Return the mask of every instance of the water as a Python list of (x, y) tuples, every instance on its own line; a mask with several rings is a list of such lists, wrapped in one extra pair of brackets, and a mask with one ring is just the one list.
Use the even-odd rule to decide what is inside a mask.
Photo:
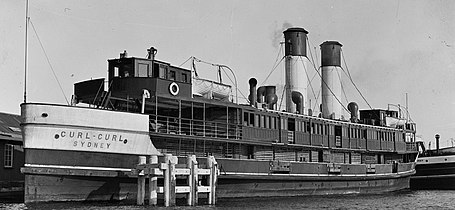
[[(220, 199), (216, 206), (200, 206), (196, 207), (180, 206), (171, 208), (159, 207), (152, 208), (154, 209), (209, 209), (213, 210), (236, 209), (259, 209), (263, 210), (274, 209), (455, 209), (455, 190), (437, 190), (425, 191), (427, 190), (413, 191), (404, 191), (384, 194), (370, 195), (348, 195), (326, 196), (287, 197), (263, 198)], [(135, 210), (150, 209), (153, 207), (136, 206), (119, 203), (108, 203), (100, 202), (92, 203), (83, 202), (77, 203), (68, 202), (64, 203), (49, 203), (34, 205), (26, 205), (22, 203), (0, 203), (0, 209), (70, 209), (77, 210), (88, 209), (93, 210), (98, 209), (103, 210), (114, 209), (127, 210), (131, 209)]]

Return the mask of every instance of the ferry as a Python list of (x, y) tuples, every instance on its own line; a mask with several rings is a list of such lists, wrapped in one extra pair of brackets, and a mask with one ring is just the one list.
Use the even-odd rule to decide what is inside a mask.
[[(307, 31), (302, 28), (288, 28), (284, 33), (284, 54), (286, 83), (284, 93), (285, 109), (281, 111), (277, 104), (278, 98), (276, 85), (258, 86), (257, 79), (250, 77), (248, 102), (244, 104), (238, 103), (230, 85), (197, 77), (194, 70), (178, 67), (156, 59), (157, 49), (149, 48), (147, 58), (129, 57), (125, 50), (119, 58), (108, 60), (108, 78), (92, 79), (74, 84), (74, 96), (71, 105), (35, 103), (22, 103), (21, 110), (25, 157), (25, 163), (22, 171), (25, 175), (25, 202), (107, 200), (136, 200), (137, 184), (132, 172), (138, 161), (138, 156), (171, 154), (184, 157), (190, 155), (200, 157), (215, 156), (219, 170), (216, 192), (217, 199), (236, 197), (301, 196), (311, 195), (385, 193), (409, 188), (410, 177), (415, 173), (415, 162), (418, 154), (415, 139), (416, 126), (414, 122), (402, 122), (395, 110), (377, 109), (359, 110), (357, 103), (340, 104), (342, 87), (338, 74), (342, 74), (341, 59), (341, 42), (327, 41), (321, 44), (321, 67), (316, 70), (321, 78), (322, 101), (319, 115), (310, 108), (307, 91), (308, 81), (304, 72), (314, 66), (307, 56)], [(394, 125), (393, 120), (404, 123)]]
[(455, 190), (455, 146), (450, 147), (440, 148), (439, 145), (439, 141), (440, 135), (436, 133), (435, 137), (436, 141), (436, 149), (426, 149), (422, 141), (418, 141), (417, 144), (419, 148), (419, 156), (417, 160), (416, 169), (416, 174), (411, 177), (411, 189), (423, 189), (427, 190), (431, 189), (444, 190)]

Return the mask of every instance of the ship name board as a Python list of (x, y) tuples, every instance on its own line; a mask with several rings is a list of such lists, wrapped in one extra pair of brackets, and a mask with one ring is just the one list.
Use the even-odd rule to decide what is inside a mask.
[(75, 131), (63, 130), (55, 133), (54, 138), (56, 140), (72, 140), (72, 146), (78, 148), (92, 148), (103, 149), (110, 150), (114, 145), (112, 144), (118, 144), (125, 145), (129, 142), (125, 137), (120, 134), (116, 133), (102, 132), (96, 133), (98, 132), (84, 131)]

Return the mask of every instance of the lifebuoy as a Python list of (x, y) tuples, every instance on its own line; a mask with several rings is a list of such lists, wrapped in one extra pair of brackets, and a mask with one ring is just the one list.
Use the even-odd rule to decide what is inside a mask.
[(176, 95), (179, 93), (179, 87), (177, 83), (173, 82), (169, 85), (169, 90), (171, 94), (175, 96)]

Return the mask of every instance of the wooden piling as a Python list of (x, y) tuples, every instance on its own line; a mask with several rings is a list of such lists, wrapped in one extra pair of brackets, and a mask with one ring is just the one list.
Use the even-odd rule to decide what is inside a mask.
[(188, 186), (190, 187), (190, 191), (187, 196), (187, 205), (191, 206), (195, 205), (193, 203), (193, 190), (192, 190), (194, 185), (193, 184), (193, 171), (192, 171), (194, 164), (193, 165), (193, 160), (191, 155), (188, 155), (187, 158), (187, 163), (186, 161), (187, 166), (190, 170), (190, 175), (188, 177)]
[(164, 177), (164, 206), (166, 207), (170, 206), (170, 175), (171, 177), (170, 168), (170, 164), (172, 156), (171, 154), (165, 154), (164, 161), (164, 167), (162, 168)]
[[(137, 205), (142, 205), (144, 204), (145, 196), (145, 179), (144, 172), (142, 169), (138, 174), (138, 188)], [(146, 157), (144, 156), (139, 156), (139, 159), (138, 164), (146, 164)]]
[(216, 188), (217, 168), (217, 162), (216, 162), (214, 157), (213, 156), (209, 156), (208, 158), (207, 156), (207, 166), (210, 170), (209, 181), (209, 186), (210, 188), (208, 198), (208, 204), (211, 205), (215, 205), (216, 201), (216, 196), (215, 192)]
[(176, 202), (176, 175), (175, 171), (176, 165), (178, 162), (178, 157), (176, 156), (172, 156), (169, 167), (170, 177), (170, 190), (169, 188), (170, 198), (169, 205), (171, 206), (175, 206)]
[(187, 200), (187, 205), (192, 206), (198, 205), (197, 204), (197, 186), (198, 188), (197, 181), (197, 163), (196, 156), (194, 155), (189, 155), (187, 158), (187, 168), (191, 169), (190, 170), (190, 174), (188, 177), (188, 185), (190, 189), (190, 192), (188, 193)]
[[(199, 169), (197, 160), (195, 155), (188, 156), (186, 160), (186, 167), (182, 168), (181, 164), (177, 170), (178, 158), (169, 154), (165, 154), (163, 162), (158, 163), (158, 156), (150, 156), (146, 162), (146, 156), (139, 156), (139, 162), (135, 169), (138, 179), (137, 205), (144, 205), (146, 196), (149, 205), (157, 205), (157, 194), (162, 192), (164, 200), (164, 206), (167, 207), (176, 205), (176, 196), (178, 193), (187, 194), (187, 203), (190, 207), (198, 204), (198, 193), (208, 193), (208, 205), (214, 205), (216, 201), (215, 190), (218, 171), (216, 161), (213, 156), (207, 157), (207, 167), (205, 168)], [(187, 186), (176, 186), (176, 175), (186, 177), (188, 184)], [(207, 178), (207, 185), (202, 185), (199, 181), (199, 175)], [(164, 178), (163, 186), (157, 187), (157, 179), (159, 176)], [(147, 190), (145, 188), (146, 179), (148, 179), (149, 186)]]
[[(151, 174), (150, 172), (152, 171), (149, 171), (149, 190), (148, 196), (149, 204), (150, 205), (156, 206), (157, 204), (157, 177), (155, 174)], [(149, 163), (152, 164), (158, 164), (158, 156), (154, 155), (149, 158)], [(151, 168), (150, 170), (152, 170)]]
[(199, 168), (198, 163), (195, 155), (192, 155), (193, 160), (194, 162), (193, 171), (193, 186), (194, 186), (192, 190), (193, 192), (193, 203), (194, 205), (198, 205), (198, 191), (199, 181), (199, 177), (198, 170), (199, 172), (198, 166)]

